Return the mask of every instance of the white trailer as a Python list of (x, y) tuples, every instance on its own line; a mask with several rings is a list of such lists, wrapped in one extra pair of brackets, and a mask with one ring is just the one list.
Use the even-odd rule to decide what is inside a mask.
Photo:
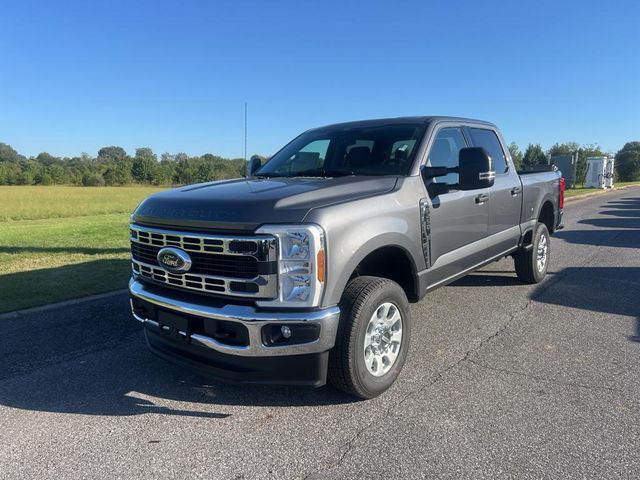
[(613, 188), (614, 158), (605, 156), (603, 157), (587, 157), (587, 171), (585, 181), (585, 187), (598, 188)]

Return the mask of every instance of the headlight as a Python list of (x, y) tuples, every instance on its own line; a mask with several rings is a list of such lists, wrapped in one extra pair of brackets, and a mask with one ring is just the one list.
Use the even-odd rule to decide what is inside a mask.
[(325, 282), (325, 237), (323, 229), (316, 225), (266, 225), (257, 230), (256, 233), (274, 235), (278, 240), (278, 261), (279, 295), (277, 300), (256, 302), (261, 306), (313, 307), (319, 305)]

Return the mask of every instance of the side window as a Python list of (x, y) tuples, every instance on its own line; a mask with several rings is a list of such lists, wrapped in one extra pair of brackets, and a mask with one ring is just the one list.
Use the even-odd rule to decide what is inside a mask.
[[(429, 153), (427, 162), (429, 166), (439, 166), (454, 167), (458, 166), (459, 151), (466, 146), (464, 136), (459, 128), (442, 128), (438, 133), (432, 145)], [(453, 173), (433, 180), (439, 183), (447, 183), (452, 184), (458, 182), (458, 174)]]
[(507, 165), (505, 155), (498, 138), (494, 131), (486, 129), (476, 128), (468, 128), (473, 146), (478, 147), (483, 147), (490, 156), (493, 162), (494, 169), (497, 174), (505, 173), (507, 170)]

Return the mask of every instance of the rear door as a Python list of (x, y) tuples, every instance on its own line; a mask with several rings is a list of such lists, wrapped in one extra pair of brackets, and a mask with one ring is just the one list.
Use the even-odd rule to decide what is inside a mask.
[[(428, 283), (433, 286), (470, 268), (483, 260), (485, 255), (484, 244), (488, 231), (489, 211), (489, 189), (466, 191), (454, 190), (436, 195), (431, 194), (422, 203), (423, 215), (428, 215), (429, 227), (430, 247)], [(427, 166), (442, 166), (453, 167), (458, 166), (459, 150), (468, 146), (460, 126), (440, 128), (436, 133), (427, 153)], [(457, 184), (459, 174), (453, 173), (446, 176), (434, 178), (433, 183)], [(429, 209), (424, 211), (425, 206)]]
[(488, 223), (487, 252), (489, 257), (493, 257), (516, 247), (520, 237), (520, 224), (522, 200), (522, 186), (519, 176), (508, 159), (497, 131), (489, 127), (466, 127), (465, 131), (473, 147), (481, 147), (485, 149), (492, 159), (496, 175), (494, 185), (491, 189), (491, 198), (488, 209)]

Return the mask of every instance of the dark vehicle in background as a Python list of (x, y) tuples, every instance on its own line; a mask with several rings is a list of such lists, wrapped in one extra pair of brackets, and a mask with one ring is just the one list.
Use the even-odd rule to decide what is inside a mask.
[(154, 194), (141, 203), (131, 217), (132, 278), (129, 287), (134, 318), (144, 323), (148, 346), (159, 356), (228, 381), (322, 386), (327, 382), (360, 398), (371, 398), (385, 391), (397, 378), (405, 361), (411, 336), (410, 304), (431, 291), (504, 256), (513, 256), (517, 276), (528, 283), (540, 282), (549, 268), (550, 235), (561, 226), (565, 182), (557, 170), (518, 175), (498, 129), (489, 122), (449, 117), (409, 117), (345, 123), (309, 130), (284, 147), (261, 167), (252, 161), (248, 178), (192, 185)]

